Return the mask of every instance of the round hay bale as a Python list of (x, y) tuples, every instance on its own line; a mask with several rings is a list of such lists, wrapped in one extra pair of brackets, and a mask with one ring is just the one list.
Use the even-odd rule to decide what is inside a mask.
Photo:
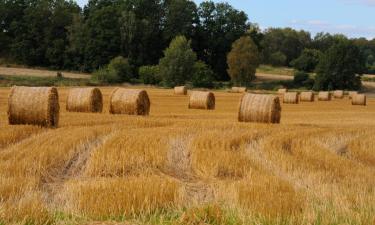
[(149, 115), (150, 107), (150, 101), (147, 92), (144, 90), (139, 90), (120, 88), (116, 88), (112, 93), (110, 100), (110, 107), (109, 112), (112, 114), (120, 114), (137, 115), (141, 115), (145, 116)]
[(367, 99), (365, 94), (357, 94), (353, 96), (352, 99), (352, 105), (359, 105), (366, 106), (367, 104)]
[(247, 88), (245, 87), (232, 87), (231, 92), (234, 93), (246, 93), (247, 92)]
[(103, 104), (103, 100), (101, 91), (97, 88), (75, 88), (70, 90), (67, 99), (66, 106), (66, 110), (70, 112), (89, 112), (98, 113), (102, 112)]
[(52, 87), (20, 87), (14, 86), (11, 90), (8, 99), (8, 120), (10, 125), (23, 124), (38, 125), (48, 127), (57, 127), (59, 120), (59, 103), (58, 92), (56, 88)]
[(315, 96), (313, 92), (311, 91), (307, 92), (302, 92), (300, 95), (300, 101), (303, 102), (314, 102), (315, 98)]
[(348, 95), (350, 100), (351, 99), (352, 99), (353, 96), (358, 94), (358, 92), (356, 91), (349, 91)]
[(195, 91), (191, 93), (189, 101), (189, 109), (199, 109), (214, 110), (215, 108), (215, 95), (211, 92)]
[(283, 95), (288, 92), (288, 90), (284, 88), (285, 89), (278, 89), (278, 92), (277, 92), (279, 95)]
[(299, 93), (295, 92), (288, 92), (284, 94), (283, 103), (288, 104), (299, 104)]
[(333, 94), (334, 98), (340, 99), (344, 98), (344, 91), (342, 90), (335, 90)]
[(187, 95), (187, 87), (185, 86), (179, 86), (174, 88), (174, 93), (177, 95)]
[(246, 94), (241, 98), (238, 117), (239, 122), (247, 122), (270, 123), (280, 123), (281, 115), (281, 110), (280, 101), (278, 96), (271, 95), (257, 94)]
[(326, 92), (322, 91), (318, 93), (318, 100), (321, 101), (329, 101), (331, 100), (331, 96), (330, 92)]

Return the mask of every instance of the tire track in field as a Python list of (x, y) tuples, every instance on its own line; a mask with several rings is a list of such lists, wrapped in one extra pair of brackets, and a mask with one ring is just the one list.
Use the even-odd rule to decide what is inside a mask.
[(87, 162), (90, 158), (94, 151), (103, 145), (113, 134), (113, 131), (111, 133), (91, 139), (81, 144), (76, 147), (76, 152), (70, 160), (66, 163), (64, 167), (60, 169), (57, 173), (50, 175), (48, 180), (44, 181), (41, 188), (45, 194), (45, 199), (44, 197), (46, 203), (55, 207), (61, 205), (58, 203), (61, 203), (63, 198), (61, 195), (63, 186), (68, 180), (80, 178), (82, 174), (86, 167)]
[(200, 180), (193, 171), (192, 166), (192, 153), (189, 147), (193, 136), (173, 138), (169, 144), (169, 149), (167, 157), (168, 161), (168, 168), (166, 172), (168, 175), (182, 182), (184, 186), (183, 202), (189, 205), (198, 205), (208, 203), (214, 200), (214, 191), (210, 185)]

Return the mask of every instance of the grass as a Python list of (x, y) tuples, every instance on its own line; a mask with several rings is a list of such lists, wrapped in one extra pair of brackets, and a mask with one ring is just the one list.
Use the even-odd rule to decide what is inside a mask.
[(8, 76), (0, 75), (0, 86), (5, 87), (14, 86), (12, 85), (23, 86), (83, 86), (92, 85), (88, 79), (64, 78), (66, 77), (59, 78), (57, 77), (44, 77), (22, 76)]
[(276, 67), (268, 65), (260, 65), (257, 70), (257, 73), (271, 74), (280, 75), (284, 75), (293, 76), (294, 74), (294, 70), (293, 68), (281, 67)]
[[(215, 111), (191, 110), (187, 108), (188, 96), (173, 96), (173, 90), (147, 88), (151, 101), (150, 117), (142, 117), (108, 114), (108, 101), (113, 87), (101, 87), (104, 98), (104, 110), (103, 114), (69, 113), (65, 111), (65, 102), (69, 88), (59, 87), (60, 107), (60, 128), (48, 129), (30, 126), (7, 126), (7, 97), (0, 98), (0, 224), (113, 224), (117, 222), (127, 224), (234, 224), (304, 225), (317, 224), (373, 224), (375, 212), (375, 140), (375, 99), (369, 98), (367, 107), (352, 106), (348, 98), (326, 102), (302, 103), (298, 105), (282, 105), (281, 125), (273, 125), (237, 122), (238, 102), (242, 95), (215, 90), (217, 104)], [(7, 96), (10, 88), (0, 88), (0, 96)]]

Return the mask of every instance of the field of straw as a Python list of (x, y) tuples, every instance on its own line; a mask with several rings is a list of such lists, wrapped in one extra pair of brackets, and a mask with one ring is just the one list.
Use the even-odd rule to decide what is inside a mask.
[(69, 88), (59, 88), (60, 111), (59, 128), (49, 129), (22, 125), (8, 126), (7, 107), (9, 88), (0, 88), (0, 224), (60, 224), (237, 224), (315, 224), (347, 224), (358, 225), (375, 223), (375, 99), (368, 97), (367, 106), (353, 106), (347, 97), (326, 102), (302, 102), (297, 105), (282, 104), (281, 120), (279, 124), (238, 123), (238, 107), (242, 94), (222, 92), (214, 92), (216, 100), (215, 110), (188, 109), (189, 96), (175, 95), (173, 90), (147, 89), (151, 104), (149, 117), (109, 114), (109, 97), (114, 88), (103, 87), (103, 113), (66, 113), (66, 101)]

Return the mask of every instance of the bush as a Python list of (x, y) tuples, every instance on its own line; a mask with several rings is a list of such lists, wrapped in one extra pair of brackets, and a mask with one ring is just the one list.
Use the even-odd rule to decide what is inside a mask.
[(161, 81), (159, 69), (160, 68), (156, 65), (157, 66), (143, 66), (139, 68), (139, 74), (141, 82), (142, 82), (145, 84), (150, 84), (155, 85), (160, 83)]
[(196, 87), (212, 88), (215, 85), (213, 84), (214, 78), (214, 74), (210, 67), (208, 65), (201, 61), (199, 61), (195, 63), (194, 68), (194, 74), (191, 80), (193, 86)]
[(108, 66), (108, 69), (115, 72), (119, 78), (121, 82), (130, 82), (131, 80), (131, 79), (135, 78), (132, 67), (129, 63), (128, 59), (121, 57), (123, 56), (119, 56), (111, 60)]
[(310, 89), (312, 88), (314, 84), (314, 80), (310, 78), (309, 74), (305, 72), (301, 71), (295, 71), (294, 76), (294, 80), (293, 82), (295, 86), (300, 87), (307, 87), (305, 88)]
[(319, 50), (307, 49), (305, 49), (302, 53), (300, 57), (296, 59), (291, 62), (291, 66), (292, 66), (296, 69), (301, 71), (312, 72), (314, 71), (319, 62), (320, 58), (322, 54)]
[(117, 83), (121, 80), (117, 73), (112, 69), (109, 69), (108, 66), (106, 66), (95, 71), (92, 76), (91, 78), (92, 82), (97, 83), (106, 83), (110, 84), (113, 83)]
[(269, 63), (270, 62), (272, 66), (284, 66), (286, 64), (287, 58), (282, 52), (278, 52), (271, 54), (269, 59)]
[(170, 44), (170, 45), (164, 52), (164, 57), (160, 60), (159, 67), (160, 72), (164, 85), (168, 87), (173, 87), (179, 85), (184, 85), (187, 81), (191, 80), (194, 73), (194, 65), (196, 61), (196, 55), (191, 47), (191, 43), (183, 36), (177, 36)]
[(301, 71), (295, 71), (294, 76), (294, 84), (299, 85), (303, 85), (303, 81), (304, 82), (309, 79), (309, 74), (305, 72)]

